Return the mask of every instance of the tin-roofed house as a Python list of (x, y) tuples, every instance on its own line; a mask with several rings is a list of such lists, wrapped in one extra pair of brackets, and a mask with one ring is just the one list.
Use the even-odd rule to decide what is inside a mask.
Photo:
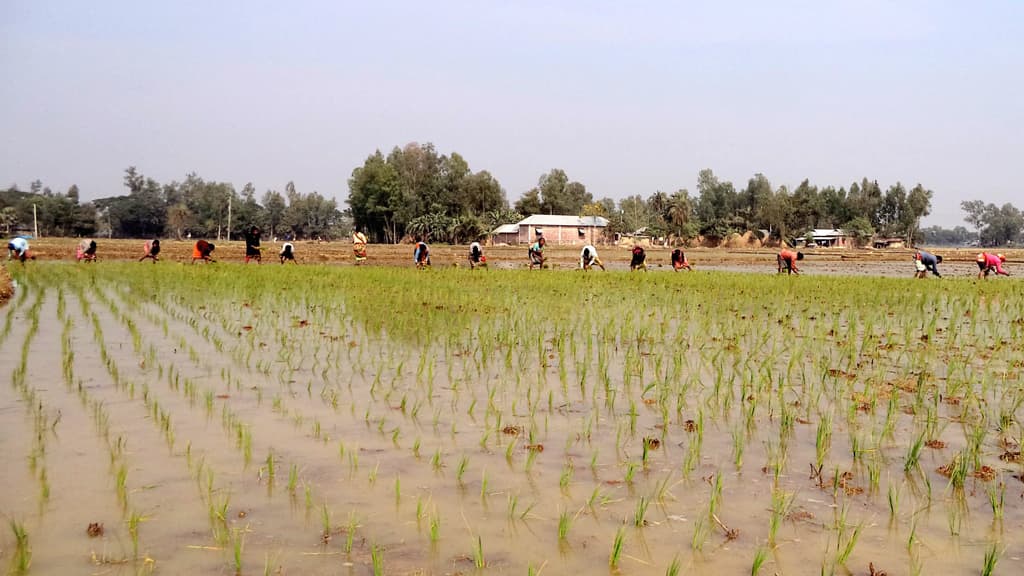
[(609, 221), (605, 218), (597, 216), (551, 215), (536, 214), (518, 222), (518, 242), (522, 244), (532, 243), (539, 236), (543, 235), (548, 243), (554, 245), (573, 245), (596, 244), (601, 242), (604, 230)]
[(505, 224), (500, 226), (491, 232), (491, 241), (492, 245), (507, 244), (518, 244), (519, 228), (519, 224)]
[(821, 247), (850, 247), (855, 246), (855, 238), (843, 231), (838, 229), (815, 229), (808, 232), (806, 236), (807, 240), (810, 240), (814, 243), (808, 242), (808, 245), (815, 245)]

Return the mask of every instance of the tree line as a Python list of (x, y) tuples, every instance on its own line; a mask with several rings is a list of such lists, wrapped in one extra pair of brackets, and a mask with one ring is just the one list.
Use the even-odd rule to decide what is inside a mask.
[(258, 226), (271, 236), (295, 238), (336, 238), (350, 233), (350, 220), (338, 208), (336, 200), (326, 198), (317, 192), (300, 193), (290, 181), (282, 192), (268, 189), (257, 201), (255, 187), (250, 183), (245, 185), (239, 194), (231, 183), (204, 180), (192, 172), (182, 180), (162, 184), (138, 171), (134, 166), (125, 169), (124, 184), (129, 193), (80, 203), (78, 186), (72, 185), (66, 193), (55, 193), (38, 181), (32, 183), (29, 191), (21, 191), (13, 186), (0, 193), (0, 224), (8, 235), (16, 230), (33, 230), (36, 224), (42, 236), (94, 236), (125, 238), (168, 237), (180, 239), (188, 237), (218, 239), (238, 236), (253, 226)]
[(773, 185), (764, 174), (754, 174), (741, 189), (708, 169), (699, 171), (695, 194), (684, 188), (668, 193), (659, 190), (646, 197), (635, 193), (618, 201), (608, 198), (595, 200), (584, 184), (570, 178), (564, 170), (555, 168), (539, 176), (537, 183), (510, 206), (499, 180), (485, 170), (474, 172), (459, 153), (440, 154), (433, 145), (412, 143), (384, 154), (378, 150), (352, 171), (348, 184), (348, 211), (317, 192), (299, 193), (290, 181), (282, 192), (267, 190), (258, 200), (251, 182), (237, 192), (231, 183), (204, 180), (193, 172), (180, 181), (161, 184), (129, 166), (123, 180), (128, 193), (81, 204), (77, 185), (57, 194), (36, 181), (24, 192), (13, 186), (0, 193), (0, 224), (8, 234), (17, 229), (31, 229), (34, 205), (41, 235), (136, 237), (162, 236), (220, 238), (257, 225), (272, 236), (302, 238), (337, 238), (348, 234), (353, 225), (366, 233), (372, 242), (395, 243), (415, 234), (436, 242), (460, 243), (481, 238), (501, 224), (514, 223), (532, 214), (567, 214), (608, 218), (607, 235), (638, 232), (683, 243), (699, 237), (714, 241), (748, 231), (764, 231), (774, 239), (794, 240), (814, 228), (841, 228), (865, 243), (876, 235), (900, 238), (911, 244), (921, 242), (960, 244), (976, 241), (991, 247), (1018, 240), (1024, 227), (1024, 214), (1009, 203), (1001, 207), (979, 201), (962, 202), (966, 222), (978, 231), (932, 227), (921, 230), (921, 219), (931, 212), (933, 192), (919, 183), (908, 189), (900, 181), (885, 188), (867, 177), (846, 186), (817, 186), (806, 179), (793, 189)]
[(411, 233), (437, 240), (457, 242), (476, 237), (495, 227), (534, 214), (569, 214), (609, 218), (608, 234), (629, 233), (644, 229), (649, 235), (686, 241), (700, 236), (714, 240), (749, 230), (765, 230), (775, 238), (789, 238), (813, 228), (845, 228), (864, 242), (876, 234), (901, 237), (911, 242), (920, 237), (920, 220), (930, 212), (933, 192), (919, 184), (908, 190), (901, 182), (884, 189), (875, 181), (864, 179), (847, 187), (818, 187), (805, 180), (791, 192), (786, 186), (774, 187), (764, 175), (756, 173), (742, 190), (705, 169), (699, 173), (696, 196), (684, 188), (670, 194), (658, 191), (646, 198), (634, 194), (617, 202), (609, 198), (595, 201), (583, 183), (570, 179), (564, 170), (554, 169), (540, 176), (537, 183), (509, 208), (502, 186), (486, 171), (474, 173), (460, 154), (439, 155), (432, 145), (410, 144), (403, 148), (395, 147), (386, 157), (379, 150), (353, 171), (349, 184), (349, 203), (356, 226), (362, 228), (375, 241), (394, 242)]

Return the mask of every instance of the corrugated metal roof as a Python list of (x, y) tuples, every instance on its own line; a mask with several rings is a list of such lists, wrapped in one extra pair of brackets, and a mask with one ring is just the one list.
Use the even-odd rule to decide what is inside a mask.
[(592, 227), (606, 227), (609, 221), (605, 218), (597, 216), (589, 216), (583, 217), (571, 215), (551, 215), (537, 214), (520, 221), (518, 225), (543, 226)]
[(814, 238), (832, 238), (841, 237), (846, 235), (842, 230), (836, 229), (815, 229), (810, 232)]
[(491, 234), (503, 234), (518, 233), (519, 228), (519, 224), (507, 224), (497, 227)]

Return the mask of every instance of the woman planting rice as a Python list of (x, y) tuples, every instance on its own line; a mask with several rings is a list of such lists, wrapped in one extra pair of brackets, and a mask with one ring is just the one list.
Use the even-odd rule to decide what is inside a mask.
[(599, 266), (602, 270), (606, 270), (598, 255), (596, 248), (591, 245), (585, 245), (581, 251), (580, 260), (580, 266), (583, 271), (591, 270), (594, 265)]
[(977, 255), (976, 261), (979, 268), (978, 279), (987, 279), (990, 273), (994, 272), (998, 275), (1010, 276), (1001, 266), (1006, 260), (1005, 255), (999, 254), (981, 253)]
[(154, 264), (158, 261), (158, 257), (161, 250), (159, 239), (155, 239), (146, 242), (144, 248), (144, 255), (138, 260), (141, 262), (146, 259), (152, 259)]
[(484, 256), (482, 247), (479, 242), (474, 242), (470, 244), (468, 258), (471, 270), (478, 266), (486, 267), (486, 257)]
[(193, 248), (192, 261), (193, 265), (198, 260), (211, 263), (216, 262), (211, 256), (212, 253), (215, 249), (215, 245), (204, 240), (198, 240)]
[(682, 249), (674, 249), (671, 255), (671, 261), (674, 271), (678, 271), (684, 269), (692, 271), (693, 269)]
[(799, 275), (800, 271), (795, 262), (798, 261), (803, 260), (804, 256), (802, 252), (793, 252), (784, 248), (777, 256), (778, 273), (782, 273), (785, 268), (788, 274), (795, 274)]
[(294, 253), (294, 248), (292, 244), (288, 242), (285, 242), (280, 250), (279, 255), (280, 263), (283, 264), (290, 260), (293, 263), (297, 264)]
[(76, 248), (76, 258), (78, 261), (95, 262), (97, 258), (96, 254), (97, 246), (95, 241), (90, 239), (83, 239)]
[(250, 230), (246, 232), (244, 236), (245, 242), (245, 263), (248, 263), (251, 259), (257, 261), (257, 263), (261, 263), (261, 256), (262, 250), (260, 246), (260, 238), (261, 232), (259, 228), (254, 225)]
[(632, 250), (632, 253), (630, 267), (631, 271), (641, 270), (645, 271), (647, 270), (646, 261), (646, 254), (644, 248), (639, 245), (635, 245)]
[(30, 255), (28, 240), (22, 237), (17, 237), (10, 240), (8, 244), (9, 255), (8, 259), (17, 258), (23, 265), (27, 258), (28, 259), (34, 259), (34, 257)]
[(367, 260), (367, 256), (366, 247), (368, 240), (366, 235), (361, 231), (353, 231), (352, 237), (353, 243), (353, 251), (356, 264), (360, 264)]
[(915, 278), (925, 278), (929, 270), (937, 277), (942, 277), (937, 269), (937, 265), (943, 261), (943, 257), (934, 255), (921, 249), (915, 253), (914, 258), (916, 271)]
[(543, 253), (546, 242), (545, 238), (542, 236), (537, 239), (537, 241), (528, 249), (529, 267), (532, 271), (536, 265), (539, 269), (543, 269), (546, 259)]
[(431, 263), (430, 258), (430, 253), (428, 245), (418, 237), (416, 239), (416, 246), (414, 250), (414, 262), (418, 270), (419, 269), (424, 269), (430, 267)]

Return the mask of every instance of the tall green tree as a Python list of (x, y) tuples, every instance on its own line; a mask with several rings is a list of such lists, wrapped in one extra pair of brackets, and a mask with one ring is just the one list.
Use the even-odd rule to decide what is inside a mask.
[(740, 231), (744, 226), (743, 218), (737, 212), (738, 196), (731, 182), (719, 180), (711, 169), (703, 169), (698, 175), (698, 187), (697, 215), (701, 225), (700, 233), (707, 237), (721, 239), (733, 232)]
[(364, 230), (373, 241), (398, 242), (406, 233), (413, 233), (406, 228), (416, 219), (418, 229), (441, 221), (440, 216), (458, 224), (461, 230), (484, 225), (484, 217), (489, 212), (509, 208), (502, 187), (488, 171), (473, 173), (465, 159), (455, 152), (448, 156), (438, 154), (433, 145), (411, 143), (402, 148), (396, 147), (385, 157), (379, 150), (369, 156), (362, 165), (354, 170), (349, 180), (349, 193), (348, 202), (355, 226)]
[(1004, 246), (1013, 241), (1019, 240), (1024, 229), (1024, 214), (1009, 202), (1000, 207), (992, 203), (986, 204), (981, 200), (961, 202), (961, 208), (966, 212), (965, 221), (978, 229), (980, 242), (983, 246), (994, 247)]

